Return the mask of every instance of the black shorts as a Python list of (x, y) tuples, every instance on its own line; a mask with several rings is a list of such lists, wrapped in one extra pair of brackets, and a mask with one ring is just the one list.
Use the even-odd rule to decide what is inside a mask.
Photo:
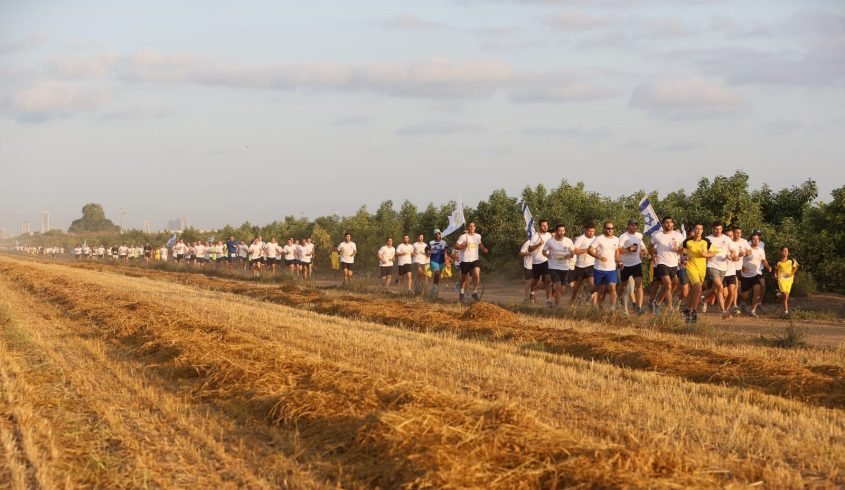
[(380, 277), (385, 278), (383, 277), (392, 276), (393, 266), (380, 266)]
[(313, 263), (309, 262), (300, 261), (300, 265), (304, 268), (310, 268), (312, 264)]
[(636, 265), (623, 267), (621, 271), (621, 282), (626, 283), (630, 277), (639, 278), (643, 278), (642, 265), (641, 263)]
[(737, 277), (736, 275), (733, 275), (729, 276), (725, 276), (724, 281), (724, 286), (735, 285), (737, 284)]
[(407, 274), (409, 274), (413, 272), (413, 264), (404, 264), (406, 265), (402, 265), (398, 266), (398, 272), (399, 276), (403, 276)]
[(573, 281), (577, 281), (585, 279), (592, 278), (594, 270), (594, 266), (580, 267), (576, 266), (571, 276)]
[(341, 262), (341, 269), (344, 270), (353, 270), (353, 263)]
[(751, 290), (755, 285), (762, 285), (762, 281), (763, 277), (762, 275), (756, 275), (756, 276), (749, 278), (742, 276), (740, 280), (741, 280), (741, 291), (744, 292)]
[(285, 265), (289, 267), (289, 266), (294, 265), (295, 265), (295, 260), (293, 259), (285, 259), (284, 261)]
[(532, 264), (532, 276), (535, 280), (545, 276), (549, 276), (549, 267), (548, 260), (544, 262), (539, 264)]
[(144, 255), (146, 258), (150, 258), (152, 256), (152, 252), (150, 251), (146, 251), (145, 250)]
[(673, 279), (678, 276), (678, 267), (671, 267), (664, 264), (658, 264), (655, 268), (655, 278), (661, 279), (667, 276)]
[(184, 254), (176, 254), (174, 258), (175, 258), (176, 261), (182, 261), (180, 260), (184, 259)]
[(568, 284), (568, 272), (570, 271), (565, 270), (561, 270), (550, 268), (548, 272), (551, 279), (552, 283), (559, 283)]
[(524, 279), (527, 280), (532, 279), (533, 277), (532, 269), (523, 267)]
[(252, 265), (263, 263), (261, 258), (256, 258), (254, 259), (249, 259), (249, 264)]
[(689, 277), (688, 273), (686, 268), (679, 268), (677, 272), (677, 274), (678, 282), (680, 286), (684, 286), (690, 284)]
[(463, 275), (468, 274), (476, 268), (481, 268), (478, 260), (470, 262), (462, 262), (460, 266), (461, 274)]

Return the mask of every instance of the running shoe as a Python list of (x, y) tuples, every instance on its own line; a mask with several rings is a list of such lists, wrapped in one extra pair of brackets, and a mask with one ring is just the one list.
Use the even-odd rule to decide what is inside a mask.
[(536, 303), (535, 302), (535, 294), (534, 292), (530, 292), (529, 297), (529, 302), (532, 304)]
[(701, 305), (702, 313), (706, 313), (707, 311), (708, 306), (707, 301), (706, 301), (704, 296), (702, 296), (701, 299), (702, 307)]
[(638, 315), (642, 315), (646, 313), (645, 312), (644, 308), (640, 307), (637, 308), (637, 313)]
[(472, 298), (475, 302), (479, 301), (479, 294), (477, 292), (473, 292), (472, 294)]
[(465, 303), (465, 294), (463, 293), (459, 293), (459, 300), (461, 303)]
[(690, 323), (697, 323), (697, 312), (694, 310), (693, 310), (690, 316)]

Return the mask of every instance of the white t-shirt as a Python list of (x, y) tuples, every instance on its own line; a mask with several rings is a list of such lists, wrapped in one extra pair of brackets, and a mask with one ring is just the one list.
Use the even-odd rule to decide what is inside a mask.
[[(407, 244), (403, 243), (396, 246), (397, 261), (397, 265), (401, 266), (411, 264), (413, 260), (414, 247), (409, 243)], [(400, 255), (405, 254), (407, 255)]]
[(665, 265), (669, 267), (677, 267), (679, 264), (679, 254), (674, 250), (683, 243), (683, 237), (680, 232), (673, 230), (667, 234), (662, 230), (651, 237), (657, 253), (656, 262), (657, 265)]
[(173, 250), (174, 254), (179, 255), (184, 255), (186, 247), (184, 243), (177, 243), (173, 246)]
[(341, 242), (337, 248), (338, 252), (340, 255), (340, 262), (345, 263), (354, 263), (354, 256), (353, 254), (357, 252), (357, 248), (354, 242)]
[(204, 257), (205, 252), (205, 248), (206, 247), (201, 244), (195, 246), (195, 253), (197, 257)]
[[(729, 239), (727, 243), (727, 249), (728, 251), (725, 263), (726, 263), (726, 276), (735, 276), (737, 270), (735, 261), (730, 260), (729, 256), (734, 253), (739, 254), (738, 245), (734, 241)], [(741, 263), (741, 258), (739, 262)]]
[[(642, 233), (638, 232), (631, 234), (626, 231), (620, 235), (619, 239), (621, 251), (621, 262), (624, 267), (631, 267), (642, 263), (641, 254), (644, 248), (643, 237)], [(637, 250), (633, 252), (629, 251), (628, 249), (637, 244)]]
[(300, 246), (300, 258), (301, 262), (306, 263), (311, 263), (312, 258), (313, 254), (314, 244), (306, 244)]
[(243, 258), (247, 258), (249, 253), (249, 247), (248, 245), (244, 243), (245, 244), (239, 244), (238, 247), (238, 253), (239, 257)]
[(423, 265), (427, 263), (426, 248), (429, 246), (423, 242), (415, 242), (413, 245), (413, 263)]
[(743, 267), (744, 259), (742, 256), (747, 250), (751, 249), (750, 245), (747, 240), (743, 238), (739, 238), (738, 240), (732, 240), (731, 244), (735, 247), (738, 258), (734, 261), (734, 267), (735, 271), (741, 271)]
[(481, 239), (481, 235), (476, 233), (472, 235), (464, 232), (457, 241), (457, 245), (467, 244), (466, 248), (459, 251), (460, 261), (461, 263), (466, 262), (474, 262), (479, 260), (479, 247), (482, 243)]
[(393, 266), (396, 253), (396, 248), (391, 246), (385, 245), (380, 248), (378, 252), (379, 260), (379, 265), (382, 267), (388, 267)]
[(284, 257), (287, 260), (295, 260), (296, 258), (296, 245), (286, 245), (283, 247)]
[(559, 241), (553, 237), (546, 242), (542, 249), (549, 254), (548, 259), (550, 269), (559, 270), (569, 270), (569, 258), (568, 256), (572, 254), (574, 249), (574, 244), (570, 238), (564, 237)]
[[(576, 266), (582, 268), (593, 266), (595, 262), (595, 258), (586, 253), (578, 255), (576, 261)], [(576, 237), (574, 244), (575, 248), (587, 250), (595, 238), (590, 238), (585, 235), (583, 235)]]
[[(522, 257), (523, 259), (523, 267), (528, 270), (531, 270), (533, 267), (532, 256), (533, 255), (529, 254)], [(530, 245), (530, 240), (526, 240), (520, 249), (520, 253), (527, 253)]]
[(118, 255), (121, 256), (126, 256), (129, 250), (128, 247), (124, 246), (120, 246), (118, 249)]
[(603, 261), (596, 259), (594, 266), (595, 270), (604, 271), (615, 271), (617, 268), (615, 255), (616, 251), (619, 247), (619, 238), (615, 236), (607, 236), (603, 234), (595, 237), (590, 247), (595, 248), (597, 256), (607, 259)]
[(728, 264), (729, 244), (731, 240), (727, 235), (723, 234), (718, 237), (712, 235), (705, 237), (710, 241), (711, 245), (710, 251), (716, 252), (716, 255), (707, 259), (706, 267), (728, 272)]
[(160, 248), (160, 259), (163, 260), (167, 260), (168, 253), (168, 249), (164, 246)]
[(762, 260), (765, 259), (765, 251), (758, 246), (757, 248), (751, 247), (751, 254), (743, 258), (742, 277), (751, 278), (762, 274)]
[(250, 260), (260, 259), (263, 252), (263, 247), (262, 242), (257, 242), (259, 243), (254, 243), (249, 246), (249, 256)]
[(265, 249), (264, 253), (268, 258), (275, 259), (277, 254), (277, 244), (272, 242), (269, 242), (265, 244)]
[(535, 265), (543, 264), (549, 260), (543, 253), (544, 247), (547, 242), (552, 239), (552, 235), (550, 232), (542, 233), (538, 232), (536, 236), (532, 237), (533, 241), (532, 246), (537, 244), (539, 240), (543, 242), (532, 254), (532, 264)]

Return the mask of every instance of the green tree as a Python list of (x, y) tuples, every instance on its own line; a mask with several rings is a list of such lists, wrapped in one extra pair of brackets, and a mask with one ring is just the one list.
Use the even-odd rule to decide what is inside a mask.
[(73, 221), (68, 230), (71, 233), (102, 232), (111, 232), (120, 231), (119, 227), (105, 217), (105, 213), (102, 205), (95, 203), (89, 203), (82, 207), (82, 217)]

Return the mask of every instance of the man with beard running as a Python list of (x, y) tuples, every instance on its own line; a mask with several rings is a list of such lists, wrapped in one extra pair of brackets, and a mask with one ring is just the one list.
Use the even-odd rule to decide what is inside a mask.
[(545, 244), (553, 236), (549, 232), (549, 226), (548, 221), (544, 219), (539, 221), (539, 232), (531, 238), (532, 242), (529, 247), (528, 251), (532, 253), (532, 282), (530, 294), (530, 302), (534, 304), (535, 298), (535, 291), (541, 280), (545, 286), (546, 294), (546, 304), (551, 306), (552, 287), (550, 278), (548, 258), (543, 251)]

